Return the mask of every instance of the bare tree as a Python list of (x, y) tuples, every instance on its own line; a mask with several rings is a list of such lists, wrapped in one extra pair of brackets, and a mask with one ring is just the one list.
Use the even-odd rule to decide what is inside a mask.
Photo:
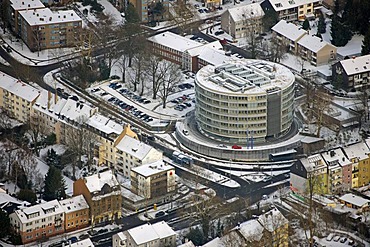
[(34, 151), (37, 156), (39, 156), (39, 149), (40, 151), (39, 143), (44, 133), (45, 128), (40, 117), (35, 114), (33, 114), (30, 118), (28, 126), (29, 126), (29, 131), (32, 143), (33, 143), (34, 147)]
[(66, 126), (66, 130), (65, 134), (66, 136), (65, 140), (67, 145), (71, 151), (71, 155), (75, 156), (76, 162), (72, 162), (72, 175), (74, 179), (76, 175), (76, 165), (81, 168), (82, 166), (81, 155), (87, 155), (88, 159), (88, 165), (90, 165), (93, 158), (93, 151), (96, 140), (96, 136), (93, 132), (89, 131), (86, 127), (86, 123), (88, 119), (86, 116), (81, 116), (76, 119), (75, 125), (71, 126)]
[(331, 109), (331, 104), (333, 100), (333, 96), (330, 94), (326, 93), (321, 90), (316, 90), (313, 101), (313, 107), (312, 109), (316, 118), (317, 129), (316, 136), (318, 137), (320, 136), (321, 128), (326, 124), (324, 116), (325, 113), (328, 113), (329, 109)]
[(166, 102), (168, 97), (175, 89), (177, 85), (181, 80), (182, 76), (181, 77), (180, 67), (177, 65), (168, 61), (164, 61), (162, 66), (161, 69), (162, 73), (166, 73), (166, 75), (163, 79), (161, 84), (159, 88), (159, 96), (161, 99), (163, 108), (166, 108)]
[(41, 27), (37, 26), (34, 26), (32, 30), (32, 36), (34, 41), (33, 44), (33, 49), (37, 50), (37, 55), (39, 58), (39, 54), (41, 50), (42, 38), (43, 33)]
[(11, 129), (12, 127), (12, 120), (9, 115), (9, 113), (5, 108), (1, 108), (0, 106), (0, 130), (4, 130), (6, 131)]
[(197, 14), (192, 6), (184, 1), (179, 1), (174, 4), (174, 5), (170, 7), (169, 13), (169, 17), (171, 21), (178, 29), (180, 34), (187, 33), (187, 32), (191, 33), (192, 31), (197, 29), (199, 25), (195, 20), (197, 16)]
[(356, 110), (360, 115), (362, 120), (363, 119), (366, 123), (369, 119), (369, 109), (368, 104), (369, 94), (367, 90), (365, 89), (362, 90), (357, 92), (356, 96), (359, 102), (359, 104), (356, 104)]
[(245, 28), (245, 32), (244, 34), (246, 39), (247, 45), (247, 50), (248, 50), (250, 54), (250, 58), (257, 58), (258, 54), (258, 50), (262, 48), (262, 38), (260, 35), (262, 32), (262, 21), (258, 19), (260, 18), (258, 17), (254, 17), (253, 11), (245, 11), (242, 15), (243, 28)]
[(27, 179), (27, 184), (34, 186), (36, 185), (35, 190), (37, 186), (39, 191), (41, 189), (38, 185), (40, 177), (42, 178), (42, 176), (37, 166), (37, 161), (33, 155), (29, 150), (18, 150), (17, 155), (17, 162), (22, 170), (24, 174)]
[(133, 59), (132, 69), (135, 73), (131, 75), (130, 81), (133, 86), (133, 90), (135, 93), (138, 89), (138, 85), (140, 85), (140, 95), (143, 95), (145, 86), (145, 82), (147, 81), (147, 72), (146, 74), (147, 68), (147, 62), (146, 64), (147, 59), (147, 55), (144, 49), (142, 51), (136, 54)]
[(157, 98), (157, 95), (163, 80), (164, 79), (166, 75), (166, 71), (161, 69), (163, 59), (157, 56), (152, 54), (147, 61), (146, 72), (148, 79), (150, 79), (152, 84), (152, 98), (155, 99)]
[(266, 54), (268, 58), (270, 61), (278, 63), (285, 57), (288, 50), (287, 48), (287, 44), (279, 40), (275, 37), (273, 37), (270, 41), (266, 42), (266, 48), (263, 50), (265, 50), (267, 54)]
[(264, 230), (264, 235), (262, 239), (264, 246), (287, 246), (288, 244), (288, 220), (275, 208), (266, 213), (262, 215), (258, 218), (259, 223), (264, 227), (265, 231)]

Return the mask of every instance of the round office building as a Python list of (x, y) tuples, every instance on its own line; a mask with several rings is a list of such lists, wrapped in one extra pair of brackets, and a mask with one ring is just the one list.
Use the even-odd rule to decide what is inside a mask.
[(275, 63), (259, 60), (239, 60), (230, 62), (217, 66), (208, 65), (199, 70), (195, 78), (196, 101), (195, 117), (199, 130), (206, 135), (214, 139), (231, 143), (251, 143), (263, 143), (269, 137), (278, 137), (285, 134), (291, 127), (293, 119), (294, 84), (295, 78), (292, 72), (287, 68), (281, 65)]

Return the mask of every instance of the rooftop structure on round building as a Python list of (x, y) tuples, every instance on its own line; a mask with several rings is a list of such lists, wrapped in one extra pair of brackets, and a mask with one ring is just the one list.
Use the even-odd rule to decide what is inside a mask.
[(259, 60), (239, 60), (216, 66), (209, 65), (203, 68), (197, 73), (195, 81), (196, 99), (196, 107), (195, 114), (198, 127), (202, 132), (211, 137), (232, 143), (246, 143), (251, 145), (255, 142), (263, 142), (269, 137), (279, 137), (289, 130), (293, 121), (294, 82), (295, 78), (292, 72), (287, 68), (281, 65), (275, 63)]

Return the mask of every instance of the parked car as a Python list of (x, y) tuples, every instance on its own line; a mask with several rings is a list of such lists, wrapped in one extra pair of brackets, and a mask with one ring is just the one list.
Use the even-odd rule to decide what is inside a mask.
[(219, 35), (224, 34), (224, 31), (222, 30), (218, 30), (220, 31), (216, 31), (215, 34), (215, 35)]
[(164, 211), (160, 211), (156, 213), (155, 216), (156, 218), (161, 217), (165, 215), (165, 212)]
[(74, 236), (73, 236), (67, 239), (69, 240), (66, 241), (70, 242), (69, 241), (72, 243), (74, 243), (78, 241), (78, 238)]
[(242, 147), (238, 145), (236, 145), (236, 144), (232, 146), (232, 149), (242, 149)]
[(90, 237), (89, 234), (81, 234), (79, 237), (80, 240), (82, 240), (86, 239)]
[(224, 144), (218, 144), (217, 147), (227, 148), (228, 147)]
[(109, 78), (114, 79), (119, 79), (121, 78), (117, 75), (113, 75)]
[(98, 232), (98, 234), (102, 234), (108, 232), (108, 229), (102, 228), (104, 229), (100, 229)]
[(266, 176), (263, 180), (263, 182), (267, 182), (272, 180), (272, 177), (268, 176), (267, 178)]
[(342, 237), (340, 240), (341, 243), (345, 243), (347, 240), (347, 238), (346, 237)]
[(333, 239), (333, 241), (338, 242), (339, 241), (341, 237), (337, 235), (337, 237), (336, 235)]

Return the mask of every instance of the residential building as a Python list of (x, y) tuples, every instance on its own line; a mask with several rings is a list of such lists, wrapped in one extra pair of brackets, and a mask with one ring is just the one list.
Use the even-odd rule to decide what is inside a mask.
[(162, 221), (157, 223), (153, 224), (148, 223), (128, 230), (122, 233), (123, 235), (119, 233), (113, 236), (113, 247), (123, 247), (121, 246), (139, 247), (149, 246), (156, 247), (172, 247), (176, 246), (176, 234), (170, 226), (166, 222)]
[(315, 66), (321, 66), (319, 65), (327, 64), (336, 59), (337, 49), (336, 47), (314, 35), (309, 35), (306, 31), (295, 25), (284, 20), (282, 20), (272, 27), (273, 34), (283, 45), (286, 44), (289, 49), (288, 50), (294, 54), (309, 62)]
[(90, 210), (90, 219), (92, 225), (103, 222), (112, 221), (117, 218), (121, 218), (121, 210), (122, 200), (120, 186), (116, 178), (111, 170), (103, 172), (79, 179), (74, 182), (73, 187), (73, 196), (83, 195), (89, 206)]
[(312, 65), (317, 66), (323, 65), (327, 64), (336, 59), (337, 48), (333, 45), (329, 43), (314, 35), (306, 35), (299, 39), (298, 43), (297, 55), (311, 63)]
[(135, 8), (138, 14), (141, 21), (141, 22), (146, 23), (147, 23), (149, 19), (148, 18), (148, 0), (128, 0), (128, 3), (133, 5)]
[(88, 238), (88, 239), (81, 240), (77, 242), (68, 244), (68, 247), (94, 247), (94, 245), (92, 241)]
[[(253, 246), (258, 247), (271, 246), (276, 247), (280, 246), (287, 247), (289, 243), (288, 224), (288, 220), (282, 215), (280, 211), (275, 208), (261, 215), (256, 219), (249, 220), (242, 223), (225, 235), (219, 239), (217, 238), (213, 240), (214, 243), (231, 243), (237, 246)], [(220, 246), (218, 245), (211, 245), (211, 241), (203, 246)]]
[[(343, 190), (343, 168), (340, 163), (340, 161), (348, 161), (346, 162), (350, 164), (350, 162), (344, 155), (340, 148), (339, 148), (337, 149), (336, 149), (321, 153), (322, 156), (327, 165), (328, 173), (328, 193), (331, 194), (338, 194), (342, 192)], [(351, 174), (348, 175), (351, 179)], [(344, 156), (339, 156), (339, 155), (343, 155)], [(351, 167), (347, 167), (347, 169), (349, 168)]]
[(307, 34), (307, 31), (306, 31), (300, 27), (292, 23), (288, 23), (288, 22), (284, 20), (280, 20), (277, 24), (273, 26), (271, 30), (272, 30), (273, 35), (282, 45), (287, 47), (289, 51), (295, 54), (298, 52), (298, 42), (301, 38)]
[(253, 3), (242, 6), (239, 6), (227, 9), (221, 16), (221, 28), (235, 39), (247, 37), (248, 38), (251, 34), (257, 36), (263, 32), (263, 26), (262, 21), (264, 14), (264, 12), (259, 3)]
[(0, 188), (0, 210), (2, 210), (8, 214), (10, 214), (21, 207), (24, 207), (32, 205), (28, 202), (24, 201), (22, 201), (8, 194), (7, 191), (4, 190)]
[(345, 204), (345, 206), (355, 209), (357, 209), (361, 211), (366, 210), (369, 208), (370, 204), (370, 200), (364, 198), (350, 193), (344, 195), (339, 198), (340, 203)]
[(22, 243), (25, 244), (39, 240), (44, 240), (52, 236), (60, 234), (64, 232), (64, 211), (61, 205), (56, 199), (52, 201), (46, 202), (29, 207), (17, 210), (13, 213), (9, 215), (10, 221), (11, 226), (14, 231), (21, 236)]
[(59, 201), (59, 202), (64, 210), (65, 213), (64, 224), (65, 231), (68, 232), (84, 228), (88, 226), (90, 221), (89, 206), (86, 201), (83, 195), (79, 195), (70, 198)]
[[(259, 60), (237, 60), (217, 66), (213, 66), (209, 65), (199, 70), (195, 79), (195, 93), (196, 103), (195, 114), (198, 127), (204, 132), (210, 136), (227, 141), (231, 143), (245, 143), (246, 139), (246, 130), (251, 137), (253, 135), (252, 142), (264, 142), (266, 137), (272, 136), (276, 137), (285, 133), (289, 130), (293, 120), (294, 83), (295, 79), (291, 71), (285, 67), (275, 63)], [(253, 145), (253, 143), (249, 143), (246, 145)]]
[(365, 56), (355, 57), (349, 58), (338, 62), (332, 65), (332, 72), (333, 84), (347, 91), (360, 91), (368, 89), (370, 85), (370, 54)]
[[(352, 163), (352, 188), (356, 188), (361, 187), (369, 183), (370, 181), (370, 160), (369, 155), (370, 153), (369, 148), (364, 142), (360, 142), (346, 147), (344, 147), (344, 151), (348, 158)], [(368, 142), (368, 140), (365, 141)]]
[(150, 199), (164, 197), (166, 201), (171, 200), (171, 192), (174, 192), (176, 188), (175, 172), (175, 168), (172, 166), (167, 164), (162, 161), (156, 161), (156, 162), (139, 166), (131, 169), (131, 188), (132, 192), (147, 199)]
[(123, 174), (126, 178), (130, 178), (132, 168), (157, 161), (162, 160), (163, 156), (162, 152), (158, 151), (158, 150), (128, 135), (124, 135), (121, 140), (117, 140), (115, 146), (115, 159), (116, 169)]
[(204, 3), (205, 3), (205, 7), (209, 8), (213, 10), (215, 10), (216, 7), (221, 6), (221, 0), (205, 0)]
[[(334, 194), (341, 193), (341, 192), (350, 190), (352, 187), (352, 162), (347, 158), (345, 154), (341, 148), (337, 148), (323, 153), (321, 153), (323, 158), (327, 164), (329, 173), (328, 176), (329, 181), (328, 182), (329, 189), (329, 193)], [(338, 166), (338, 164), (341, 168), (341, 170)], [(340, 174), (340, 169), (342, 172)]]
[(291, 167), (290, 180), (290, 187), (293, 192), (304, 195), (310, 192), (309, 190), (313, 190), (314, 193), (323, 194), (328, 194), (328, 168), (324, 160), (320, 154), (316, 154), (308, 157), (297, 160)]
[(41, 9), (45, 8), (44, 4), (41, 1), (37, 0), (31, 0), (27, 1), (23, 0), (2, 0), (8, 4), (8, 18), (10, 25), (10, 26), (15, 33), (18, 34), (20, 33), (20, 28), (21, 30), (20, 23), (20, 19), (19, 12), (23, 10), (28, 10)]
[(25, 83), (2, 72), (0, 72), (0, 107), (7, 112), (10, 116), (23, 123), (29, 122), (32, 106), (38, 97), (39, 97), (40, 91), (33, 87)]
[(19, 12), (19, 20), (18, 24), (20, 27), (18, 30), (18, 34), (30, 49), (32, 51), (39, 51), (45, 49), (75, 46), (78, 41), (82, 26), (82, 19), (72, 10), (66, 10), (54, 12), (47, 8), (42, 9), (24, 10)]
[(321, 6), (321, 0), (266, 0), (261, 3), (262, 8), (265, 12), (268, 10), (272, 10), (276, 12), (278, 16), (279, 20), (285, 20), (290, 22), (293, 21), (303, 21), (307, 18), (315, 18), (315, 10)]

